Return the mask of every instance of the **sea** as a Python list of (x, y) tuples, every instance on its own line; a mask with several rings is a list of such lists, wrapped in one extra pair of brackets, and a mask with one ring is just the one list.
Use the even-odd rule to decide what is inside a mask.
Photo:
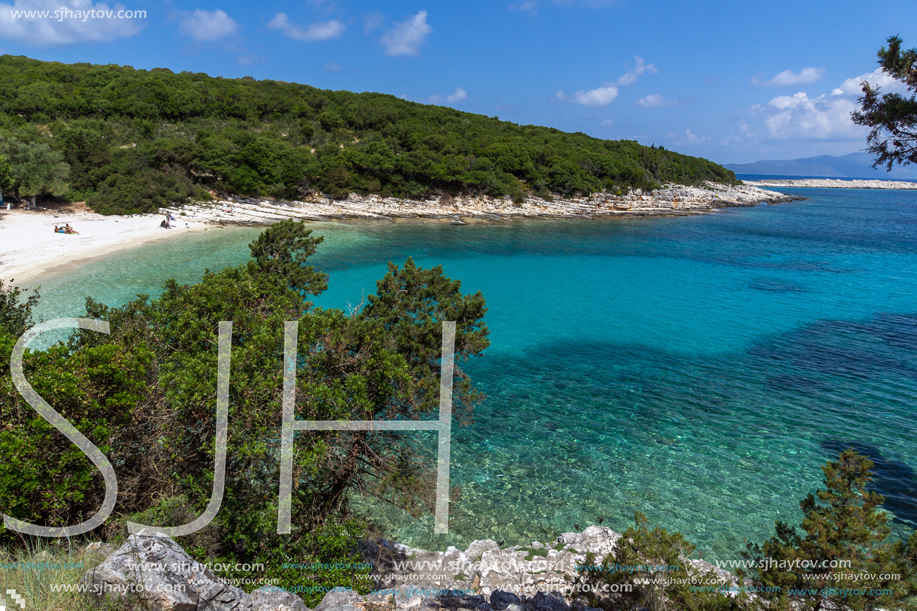
[[(390, 261), (401, 265), (409, 255), (422, 267), (439, 265), (468, 292), (483, 292), (491, 343), (484, 355), (461, 365), (486, 396), (470, 425), (453, 427), (450, 483), (460, 491), (450, 508), (449, 534), (433, 534), (433, 514), (416, 517), (358, 498), (354, 506), (393, 538), (416, 547), (437, 548), (490, 538), (507, 545), (544, 541), (595, 523), (624, 531), (641, 511), (652, 525), (683, 533), (708, 560), (737, 558), (748, 542), (761, 542), (774, 534), (775, 521), (800, 524), (799, 502), (822, 483), (821, 465), (849, 446), (875, 461), (873, 488), (884, 495), (895, 533), (906, 538), (917, 522), (917, 193), (887, 190), (780, 189), (808, 199), (787, 204), (725, 209), (705, 216), (562, 221), (530, 221), (458, 226), (436, 223), (316, 223), (313, 230), (325, 238), (312, 262), (330, 275), (329, 290), (314, 300), (319, 307), (353, 308), (374, 289)], [(258, 228), (216, 229), (124, 252), (41, 282), (40, 317), (81, 316), (86, 295), (116, 307), (139, 293), (157, 295), (165, 278), (195, 283), (204, 271), (242, 263)], [(435, 435), (417, 431), (418, 443), (435, 450)]]

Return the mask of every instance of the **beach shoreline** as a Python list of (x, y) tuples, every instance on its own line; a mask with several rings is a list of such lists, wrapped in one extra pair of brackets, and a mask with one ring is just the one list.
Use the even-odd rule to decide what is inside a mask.
[[(13, 282), (18, 286), (35, 284), (37, 280), (49, 275), (58, 275), (109, 255), (136, 247), (176, 238), (180, 235), (214, 229), (214, 225), (182, 220), (173, 224), (172, 230), (158, 226), (164, 216), (157, 214), (118, 216), (107, 216), (84, 210), (45, 208), (37, 210), (13, 209), (9, 211), (0, 210), (0, 279), (6, 284)], [(69, 224), (80, 233), (72, 235), (54, 233), (54, 227)]]
[[(44, 277), (57, 276), (113, 254), (187, 234), (230, 226), (265, 226), (287, 219), (320, 222), (362, 223), (383, 221), (393, 223), (435, 223), (466, 225), (523, 220), (597, 220), (711, 214), (724, 208), (788, 202), (802, 198), (750, 187), (709, 184), (706, 188), (670, 185), (658, 191), (643, 193), (638, 190), (623, 196), (604, 194), (551, 200), (528, 198), (523, 202), (513, 202), (509, 199), (468, 196), (420, 201), (353, 195), (340, 201), (315, 195), (306, 201), (269, 200), (234, 197), (230, 200), (190, 203), (182, 207), (162, 208), (158, 214), (130, 215), (100, 215), (78, 205), (47, 207), (31, 210), (0, 210), (0, 280), (20, 286), (34, 286)], [(54, 233), (54, 225), (70, 224), (80, 234), (72, 235)], [(165, 213), (173, 214), (173, 229), (159, 227)]]
[(877, 189), (900, 190), (917, 190), (917, 183), (913, 182), (893, 180), (850, 179), (764, 179), (758, 181), (744, 180), (744, 184), (761, 188), (818, 188), (841, 189)]

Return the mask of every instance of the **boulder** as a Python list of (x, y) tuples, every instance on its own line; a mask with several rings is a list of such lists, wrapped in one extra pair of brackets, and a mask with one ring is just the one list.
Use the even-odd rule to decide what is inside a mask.
[(112, 600), (119, 606), (135, 608), (140, 607), (153, 611), (309, 611), (304, 603), (294, 595), (276, 588), (264, 587), (250, 595), (218, 578), (206, 567), (189, 556), (174, 540), (162, 533), (146, 529), (129, 536), (126, 542), (97, 567), (86, 572), (82, 580), (88, 595), (100, 602), (104, 599)]
[[(336, 609), (339, 611), (354, 611), (349, 607), (353, 607), (359, 603), (361, 603), (363, 599), (361, 595), (351, 589), (340, 587), (333, 589), (327, 593), (319, 604), (315, 607), (314, 611), (331, 611)], [(341, 607), (348, 607), (347, 609), (341, 609)]]
[(546, 594), (539, 592), (525, 605), (527, 609), (535, 611), (571, 611), (569, 605), (565, 602), (562, 593), (555, 591)]
[(510, 604), (520, 605), (523, 603), (516, 594), (500, 590), (494, 590), (490, 596), (490, 605), (499, 611), (505, 611)]
[(252, 606), (252, 611), (310, 611), (303, 601), (297, 596), (281, 588), (273, 586), (264, 586), (251, 592)]

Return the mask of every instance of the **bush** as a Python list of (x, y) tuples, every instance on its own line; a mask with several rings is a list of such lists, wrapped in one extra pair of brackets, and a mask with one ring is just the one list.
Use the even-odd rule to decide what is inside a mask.
[[(799, 504), (804, 516), (801, 526), (803, 534), (789, 524), (776, 522), (776, 535), (761, 546), (751, 544), (746, 555), (762, 567), (753, 574), (763, 584), (778, 591), (767, 596), (774, 605), (781, 608), (856, 610), (893, 609), (913, 609), (917, 603), (917, 533), (913, 533), (908, 542), (890, 541), (889, 515), (880, 508), (885, 498), (867, 488), (872, 479), (872, 461), (851, 449), (841, 452), (837, 461), (829, 461), (823, 468), (825, 489), (809, 495)], [(849, 562), (849, 566), (839, 565), (824, 568), (821, 563), (832, 563)], [(887, 575), (900, 575), (900, 579), (889, 579)]]
[[(313, 309), (306, 296), (324, 291), (326, 277), (305, 264), (320, 240), (311, 237), (304, 224), (286, 220), (267, 229), (251, 245), (252, 259), (246, 264), (205, 275), (199, 284), (180, 285), (171, 279), (157, 301), (142, 296), (118, 309), (87, 299), (87, 317), (109, 321), (111, 335), (79, 330), (68, 343), (25, 355), (26, 376), (36, 391), (105, 453), (118, 473), (119, 493), (114, 515), (133, 515), (135, 522), (176, 527), (202, 514), (211, 497), (215, 456), (214, 390), (217, 385), (217, 328), (220, 321), (232, 321), (226, 486), (220, 511), (209, 527), (182, 541), (198, 559), (264, 563), (266, 576), (280, 578), (280, 586), (348, 584), (364, 589), (357, 545), (367, 525), (349, 519), (348, 496), (360, 491), (413, 511), (432, 507), (435, 474), (410, 437), (392, 431), (315, 431), (294, 436), (291, 527), (288, 535), (277, 534), (282, 412), (280, 372), (284, 371), (285, 322), (299, 321), (294, 412), (299, 420), (417, 420), (437, 409), (441, 322), (456, 320), (456, 362), (481, 352), (488, 344), (482, 295), (462, 295), (459, 283), (443, 276), (441, 268), (420, 269), (409, 259), (402, 270), (393, 264), (363, 311), (351, 315), (338, 310)], [(5, 513), (30, 523), (72, 526), (96, 512), (104, 493), (99, 473), (83, 453), (35, 413), (15, 391), (7, 366), (15, 338), (0, 328), (0, 404), (0, 497)], [(455, 388), (456, 414), (465, 414), (481, 396), (457, 366)], [(341, 569), (308, 573), (283, 563), (350, 563)], [(18, 294), (7, 300), (13, 327), (26, 325)], [(0, 532), (7, 544), (16, 543), (11, 532)]]
[[(649, 528), (646, 517), (638, 512), (635, 516), (635, 525), (624, 532), (613, 553), (603, 558), (600, 570), (589, 570), (597, 568), (595, 555), (587, 554), (586, 565), (580, 573), (580, 584), (591, 586), (588, 596), (591, 605), (610, 611), (638, 610), (659, 611), (729, 611), (754, 608), (753, 599), (743, 592), (731, 597), (725, 593), (729, 584), (721, 582), (715, 573), (695, 569), (688, 561), (696, 549), (679, 533), (670, 533), (661, 527)], [(700, 590), (694, 584), (710, 583), (709, 579), (722, 584), (721, 591)], [(604, 586), (611, 586), (611, 595), (601, 595)]]

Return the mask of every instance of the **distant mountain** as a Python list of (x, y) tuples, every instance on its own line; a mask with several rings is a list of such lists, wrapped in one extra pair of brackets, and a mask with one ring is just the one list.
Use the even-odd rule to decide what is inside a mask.
[(857, 178), (899, 180), (917, 180), (917, 167), (909, 166), (905, 168), (895, 167), (891, 172), (887, 172), (882, 168), (872, 169), (873, 158), (869, 154), (857, 152), (842, 156), (830, 156), (826, 155), (790, 160), (768, 160), (745, 164), (723, 164), (726, 168), (738, 174), (749, 175), (795, 176), (825, 178)]

